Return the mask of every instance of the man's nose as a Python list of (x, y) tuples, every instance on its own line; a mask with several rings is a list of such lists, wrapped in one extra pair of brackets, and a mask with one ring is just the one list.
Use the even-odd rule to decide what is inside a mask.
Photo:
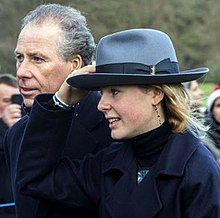
[(22, 78), (29, 78), (33, 75), (32, 74), (30, 67), (30, 63), (29, 65), (27, 61), (23, 61), (22, 63), (18, 63), (16, 67), (17, 69), (17, 73), (16, 71), (17, 78), (21, 79)]

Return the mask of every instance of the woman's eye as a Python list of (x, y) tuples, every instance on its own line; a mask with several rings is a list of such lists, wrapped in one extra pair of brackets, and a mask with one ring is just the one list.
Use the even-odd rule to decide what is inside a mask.
[(118, 94), (119, 92), (119, 90), (113, 89), (111, 89), (111, 94), (114, 96)]

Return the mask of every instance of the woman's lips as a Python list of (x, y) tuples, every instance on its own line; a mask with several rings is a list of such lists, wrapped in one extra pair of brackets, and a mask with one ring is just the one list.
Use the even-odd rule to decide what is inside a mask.
[(113, 129), (116, 128), (120, 120), (119, 118), (108, 118), (109, 124), (109, 128)]

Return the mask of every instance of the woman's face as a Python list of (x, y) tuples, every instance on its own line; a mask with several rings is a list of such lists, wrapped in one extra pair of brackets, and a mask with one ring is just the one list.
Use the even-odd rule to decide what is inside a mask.
[(163, 97), (163, 93), (160, 93), (160, 97), (152, 91), (141, 88), (137, 86), (111, 86), (100, 89), (102, 96), (98, 105), (98, 109), (104, 113), (105, 117), (109, 122), (109, 126), (111, 130), (111, 135), (113, 139), (125, 139), (133, 137), (149, 131), (159, 126), (159, 124), (155, 110), (155, 105), (161, 101)]
[(189, 90), (191, 94), (193, 101), (195, 105), (201, 106), (202, 102), (201, 100), (202, 94), (202, 93), (201, 89), (200, 89), (197, 81), (192, 81), (190, 84)]
[(216, 99), (213, 106), (212, 113), (215, 120), (220, 124), (220, 97)]

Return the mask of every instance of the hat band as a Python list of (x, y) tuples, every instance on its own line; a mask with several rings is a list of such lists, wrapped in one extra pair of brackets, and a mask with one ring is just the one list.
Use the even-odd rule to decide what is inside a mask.
[(162, 74), (175, 74), (179, 73), (179, 66), (177, 62), (171, 62), (170, 59), (165, 59), (154, 65), (151, 66), (139, 63), (125, 63), (109, 64), (96, 66), (96, 73), (103, 73), (122, 74), (147, 74), (151, 75)]

